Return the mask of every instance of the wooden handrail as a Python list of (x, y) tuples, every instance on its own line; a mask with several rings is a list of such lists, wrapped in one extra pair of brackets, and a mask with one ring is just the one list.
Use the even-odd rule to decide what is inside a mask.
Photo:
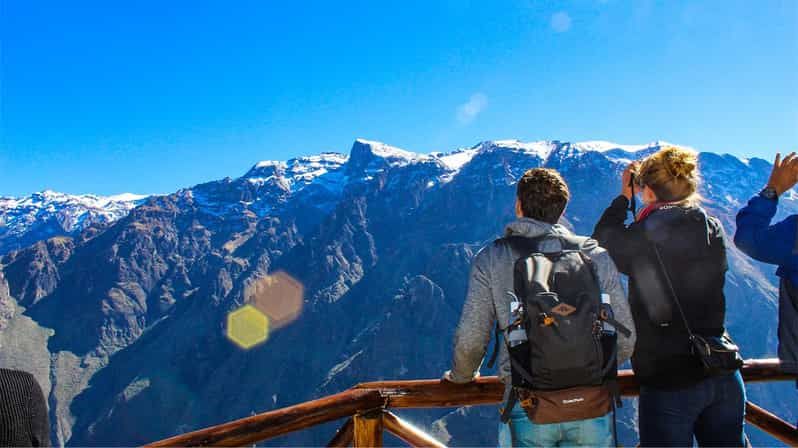
[(746, 405), (746, 420), (755, 426), (790, 446), (794, 447), (798, 446), (798, 429), (775, 415), (747, 400)]
[(471, 383), (463, 384), (457, 384), (439, 380), (440, 379), (428, 380), (387, 381), (363, 383), (356, 385), (352, 390), (379, 390), (386, 399), (389, 407), (394, 408), (422, 408), (455, 407), (470, 405), (493, 404), (501, 400), (505, 387), (496, 376), (479, 378)]
[(156, 447), (183, 446), (239, 446), (250, 445), (263, 440), (319, 424), (351, 416), (364, 409), (378, 408), (385, 402), (378, 390), (351, 390), (323, 398), (237, 420), (176, 436), (153, 443), (147, 446)]
[(767, 358), (765, 359), (751, 359), (745, 360), (741, 373), (746, 383), (757, 382), (785, 381), (796, 380), (796, 374), (788, 374), (781, 369), (781, 365), (778, 358)]
[[(463, 384), (455, 384), (438, 380), (379, 381), (358, 384), (352, 389), (361, 390), (379, 390), (388, 401), (389, 407), (398, 408), (454, 407), (497, 403), (502, 400), (505, 385), (495, 376), (477, 378), (474, 382)], [(741, 370), (745, 382), (750, 383), (795, 379), (795, 375), (790, 375), (782, 371), (778, 359), (763, 359), (759, 360), (747, 360)], [(632, 370), (621, 370), (617, 376), (622, 396), (638, 396), (639, 386)]]
[[(455, 384), (439, 380), (386, 381), (362, 383), (342, 393), (180, 435), (152, 443), (150, 447), (175, 446), (240, 446), (250, 444), (319, 424), (352, 416), (368, 410), (380, 408), (423, 408), (454, 407), (500, 403), (505, 387), (496, 376), (479, 378), (475, 381), (467, 384)], [(747, 360), (741, 370), (746, 383), (795, 379), (795, 375), (789, 375), (782, 371), (778, 359), (763, 359), (759, 360)], [(635, 397), (640, 391), (632, 370), (622, 370), (618, 379), (622, 395)], [(753, 410), (751, 414), (752, 423), (763, 428), (785, 428), (779, 422), (768, 423), (771, 414), (766, 415)]]

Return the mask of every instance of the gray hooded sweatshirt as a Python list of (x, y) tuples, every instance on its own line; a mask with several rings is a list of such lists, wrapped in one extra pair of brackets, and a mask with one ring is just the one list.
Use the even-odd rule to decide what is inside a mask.
[[(453, 363), (449, 378), (452, 382), (463, 383), (470, 382), (477, 376), (497, 321), (503, 330), (509, 321), (510, 298), (506, 291), (513, 291), (513, 273), (514, 263), (521, 256), (507, 246), (493, 243), (482, 248), (472, 261), (468, 292), (460, 321), (455, 333)], [(588, 240), (583, 251), (594, 263), (597, 269), (602, 292), (609, 294), (615, 319), (632, 331), (631, 338), (618, 333), (618, 364), (624, 363), (631, 355), (635, 341), (634, 326), (629, 305), (619, 279), (619, 273), (608, 253), (593, 240)], [(527, 218), (521, 218), (507, 226), (505, 236), (521, 236), (533, 238), (548, 235), (571, 235), (570, 231), (561, 225), (553, 225)], [(510, 366), (506, 344), (500, 344), (498, 377), (506, 384), (510, 385)], [(543, 241), (540, 249), (547, 252), (559, 250), (559, 240), (552, 239)]]

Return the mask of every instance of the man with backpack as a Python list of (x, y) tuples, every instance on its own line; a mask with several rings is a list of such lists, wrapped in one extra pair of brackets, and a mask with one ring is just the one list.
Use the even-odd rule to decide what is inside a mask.
[(517, 184), (516, 220), (507, 226), (505, 236), (484, 247), (472, 261), (468, 293), (455, 337), (452, 369), (444, 374), (444, 379), (456, 383), (466, 383), (476, 379), (494, 329), (498, 338), (494, 356), (498, 353), (500, 378), (507, 386), (501, 414), (500, 442), (501, 446), (615, 446), (614, 410), (619, 397), (616, 381), (617, 365), (630, 357), (634, 344), (634, 325), (617, 270), (608, 254), (592, 239), (576, 236), (558, 223), (571, 195), (560, 174), (551, 169), (537, 168), (526, 172)]
[(734, 239), (736, 246), (742, 251), (751, 257), (762, 262), (778, 265), (777, 275), (780, 279), (779, 322), (778, 332), (779, 342), (778, 353), (783, 370), (798, 375), (798, 215), (792, 215), (777, 223), (771, 225), (771, 221), (776, 214), (779, 197), (794, 187), (798, 181), (798, 158), (794, 152), (782, 159), (778, 153), (767, 185), (760, 193), (753, 197), (737, 216), (737, 228)]

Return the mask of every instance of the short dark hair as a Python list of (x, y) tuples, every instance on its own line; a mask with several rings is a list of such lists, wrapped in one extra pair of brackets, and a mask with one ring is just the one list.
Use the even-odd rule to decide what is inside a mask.
[(522, 213), (526, 217), (552, 224), (556, 224), (563, 213), (570, 197), (570, 193), (566, 182), (556, 170), (545, 168), (536, 168), (527, 170), (517, 184), (517, 197), (520, 202)]

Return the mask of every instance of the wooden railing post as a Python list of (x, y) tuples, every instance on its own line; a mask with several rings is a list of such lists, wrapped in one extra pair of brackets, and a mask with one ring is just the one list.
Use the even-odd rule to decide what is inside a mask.
[(383, 413), (382, 409), (378, 409), (371, 411), (357, 414), (353, 417), (354, 425), (354, 448), (362, 448), (383, 447)]
[(403, 420), (391, 412), (386, 411), (383, 416), (385, 428), (391, 433), (406, 442), (412, 447), (421, 448), (421, 447), (440, 448), (447, 448), (443, 444), (413, 425)]
[(354, 435), (354, 426), (353, 419), (349, 417), (344, 424), (336, 433), (327, 445), (328, 448), (347, 448), (352, 444)]

